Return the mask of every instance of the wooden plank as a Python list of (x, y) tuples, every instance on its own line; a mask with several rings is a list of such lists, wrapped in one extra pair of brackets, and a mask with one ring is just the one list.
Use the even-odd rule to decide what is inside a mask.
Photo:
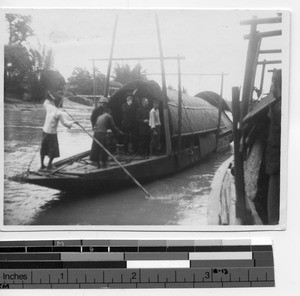
[(273, 60), (269, 61), (266, 60), (262, 61), (258, 61), (257, 64), (260, 65), (275, 64), (280, 64), (283, 62), (280, 60)]
[(261, 18), (253, 17), (252, 19), (243, 21), (240, 22), (240, 25), (248, 25), (257, 24), (255, 25), (262, 24), (280, 23), (282, 22), (282, 17), (280, 16), (276, 17), (270, 18)]
[(282, 53), (282, 50), (280, 49), (270, 49), (266, 50), (260, 50), (259, 53), (262, 54), (278, 53)]
[[(282, 30), (273, 30), (275, 31), (261, 32), (255, 32), (255, 35), (257, 35), (257, 37), (261, 38), (270, 37), (281, 36), (282, 34)], [(250, 35), (246, 35), (245, 34), (244, 39), (250, 39), (251, 35), (251, 34)]]
[(90, 150), (83, 152), (67, 158), (54, 163), (52, 164), (57, 167), (66, 163), (66, 162), (70, 162), (71, 160), (84, 158), (88, 156), (89, 156), (90, 152)]

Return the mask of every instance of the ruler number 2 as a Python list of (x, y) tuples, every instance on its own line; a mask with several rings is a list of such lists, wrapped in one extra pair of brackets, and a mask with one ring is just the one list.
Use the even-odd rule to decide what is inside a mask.
[(135, 280), (137, 275), (136, 272), (132, 272), (131, 280), (132, 279), (134, 279)]

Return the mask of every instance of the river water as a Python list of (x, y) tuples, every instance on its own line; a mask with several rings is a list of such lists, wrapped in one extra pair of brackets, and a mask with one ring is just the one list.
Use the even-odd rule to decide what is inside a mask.
[[(214, 156), (194, 167), (178, 174), (146, 184), (145, 188), (150, 192), (152, 198), (147, 198), (139, 188), (132, 187), (116, 192), (77, 196), (70, 196), (55, 190), (28, 184), (20, 184), (8, 178), (26, 171), (31, 161), (30, 169), (36, 169), (40, 167), (39, 156), (39, 150), (45, 113), (40, 107), (26, 108), (13, 108), (9, 106), (5, 108), (4, 119), (4, 225), (184, 225), (199, 226), (207, 224), (207, 205), (213, 177), (219, 165), (233, 153), (231, 148), (224, 152)], [(70, 130), (60, 125), (58, 131), (61, 159), (89, 149), (91, 145), (91, 139), (76, 126)], [(77, 108), (68, 110), (83, 126), (90, 130), (90, 110)]]

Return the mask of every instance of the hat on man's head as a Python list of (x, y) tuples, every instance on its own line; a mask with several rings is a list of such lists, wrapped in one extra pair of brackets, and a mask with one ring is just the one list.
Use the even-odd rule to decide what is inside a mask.
[(106, 97), (102, 96), (101, 95), (101, 99), (100, 97), (99, 103), (108, 103), (108, 99)]

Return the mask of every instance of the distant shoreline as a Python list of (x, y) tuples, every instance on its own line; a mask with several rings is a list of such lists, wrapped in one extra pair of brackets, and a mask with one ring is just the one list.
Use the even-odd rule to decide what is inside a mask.
[[(24, 101), (20, 99), (12, 98), (4, 98), (4, 109), (20, 111), (39, 111), (44, 110), (44, 107), (42, 103), (29, 101)], [(80, 109), (91, 110), (94, 108), (91, 106), (86, 106), (86, 105), (71, 101), (67, 98), (64, 98), (64, 103), (63, 107), (65, 108), (76, 109)]]

